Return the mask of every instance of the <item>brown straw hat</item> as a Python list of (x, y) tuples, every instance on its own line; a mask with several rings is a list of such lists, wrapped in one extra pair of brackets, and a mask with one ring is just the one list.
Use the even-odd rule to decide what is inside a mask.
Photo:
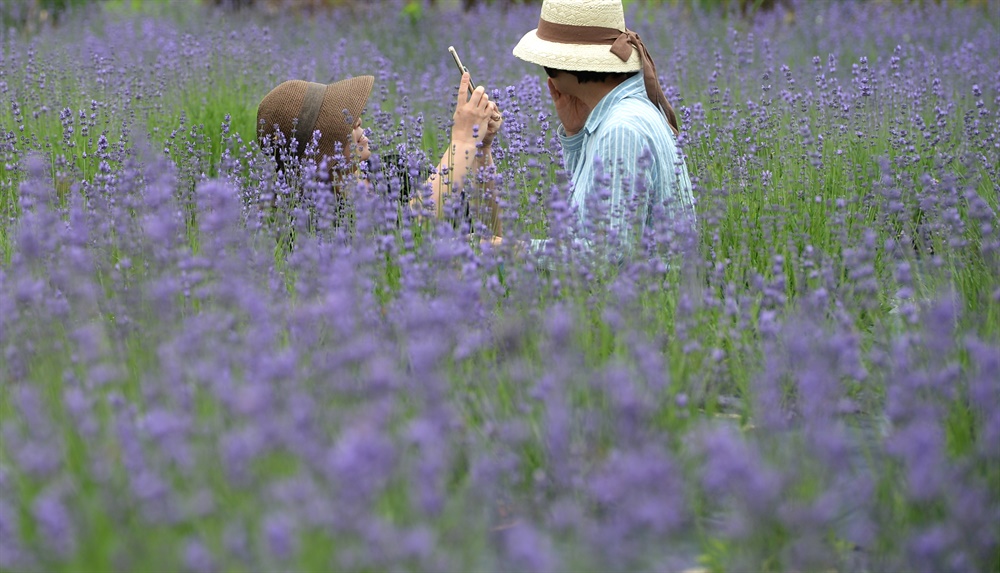
[(259, 104), (257, 114), (258, 141), (262, 148), (278, 128), (288, 142), (294, 135), (297, 142), (296, 156), (302, 157), (314, 131), (319, 130), (321, 134), (318, 149), (320, 157), (340, 155), (349, 157), (354, 123), (364, 108), (372, 90), (374, 81), (374, 76), (359, 76), (328, 84), (295, 80), (285, 81), (270, 91)]

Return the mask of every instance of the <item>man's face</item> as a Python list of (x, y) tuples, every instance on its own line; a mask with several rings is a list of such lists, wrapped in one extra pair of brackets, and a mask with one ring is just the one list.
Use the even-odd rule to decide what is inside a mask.
[(570, 73), (556, 71), (554, 75), (550, 75), (549, 79), (557, 90), (562, 93), (571, 94), (575, 95), (580, 85), (576, 77)]

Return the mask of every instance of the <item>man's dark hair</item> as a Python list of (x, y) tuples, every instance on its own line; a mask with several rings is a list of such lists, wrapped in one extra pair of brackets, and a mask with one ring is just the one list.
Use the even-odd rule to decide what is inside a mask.
[(574, 75), (581, 84), (594, 82), (595, 83), (601, 83), (611, 79), (623, 81), (633, 76), (639, 72), (606, 72), (584, 71), (576, 71), (560, 70), (543, 66), (548, 76), (554, 78), (561, 73), (568, 73)]

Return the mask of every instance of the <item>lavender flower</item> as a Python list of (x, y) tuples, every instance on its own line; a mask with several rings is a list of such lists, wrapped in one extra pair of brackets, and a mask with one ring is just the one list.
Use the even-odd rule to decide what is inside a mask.
[[(317, 30), (337, 29), (339, 37), (302, 34), (302, 14), (257, 3), (238, 17), (204, 5), (195, 17), (178, 19), (150, 11), (108, 14), (100, 2), (37, 26), (9, 19), (0, 72), (0, 569), (130, 569), (156, 555), (173, 569), (682, 569), (996, 570), (1000, 512), (997, 476), (1000, 267), (996, 194), (1000, 99), (995, 28), (976, 6), (799, 2), (737, 20), (702, 7), (650, 6), (625, 17), (655, 52), (659, 80), (681, 119), (678, 143), (696, 191), (693, 219), (687, 207), (595, 198), (582, 225), (557, 134), (558, 118), (539, 75), (501, 53), (538, 22), (538, 4), (459, 9), (391, 3), (324, 8), (309, 14)], [(373, 153), (359, 181), (330, 181), (323, 160), (289, 158), (257, 145), (253, 108), (270, 87), (291, 77), (326, 82), (365, 73), (377, 76), (363, 120)], [(446, 148), (457, 86), (453, 67), (419, 39), (453, 37), (457, 28), (478, 39), (462, 47), (463, 58), (504, 112), (504, 127), (493, 144), (494, 167), (474, 181), (501, 204), (502, 244), (480, 244), (486, 226), (466, 220), (461, 192), (444, 199), (445, 222), (403, 197), (429, 197), (423, 180)], [(626, 238), (607, 223), (622, 213), (638, 222), (625, 250), (597, 252)], [(547, 238), (538, 253), (520, 247)]]

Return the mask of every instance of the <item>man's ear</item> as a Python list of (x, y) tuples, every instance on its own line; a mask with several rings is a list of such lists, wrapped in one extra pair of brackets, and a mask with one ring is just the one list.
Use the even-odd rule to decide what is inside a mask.
[(562, 93), (558, 89), (555, 84), (553, 78), (549, 77), (547, 80), (547, 84), (549, 89), (550, 95), (553, 100), (557, 100), (561, 97)]

